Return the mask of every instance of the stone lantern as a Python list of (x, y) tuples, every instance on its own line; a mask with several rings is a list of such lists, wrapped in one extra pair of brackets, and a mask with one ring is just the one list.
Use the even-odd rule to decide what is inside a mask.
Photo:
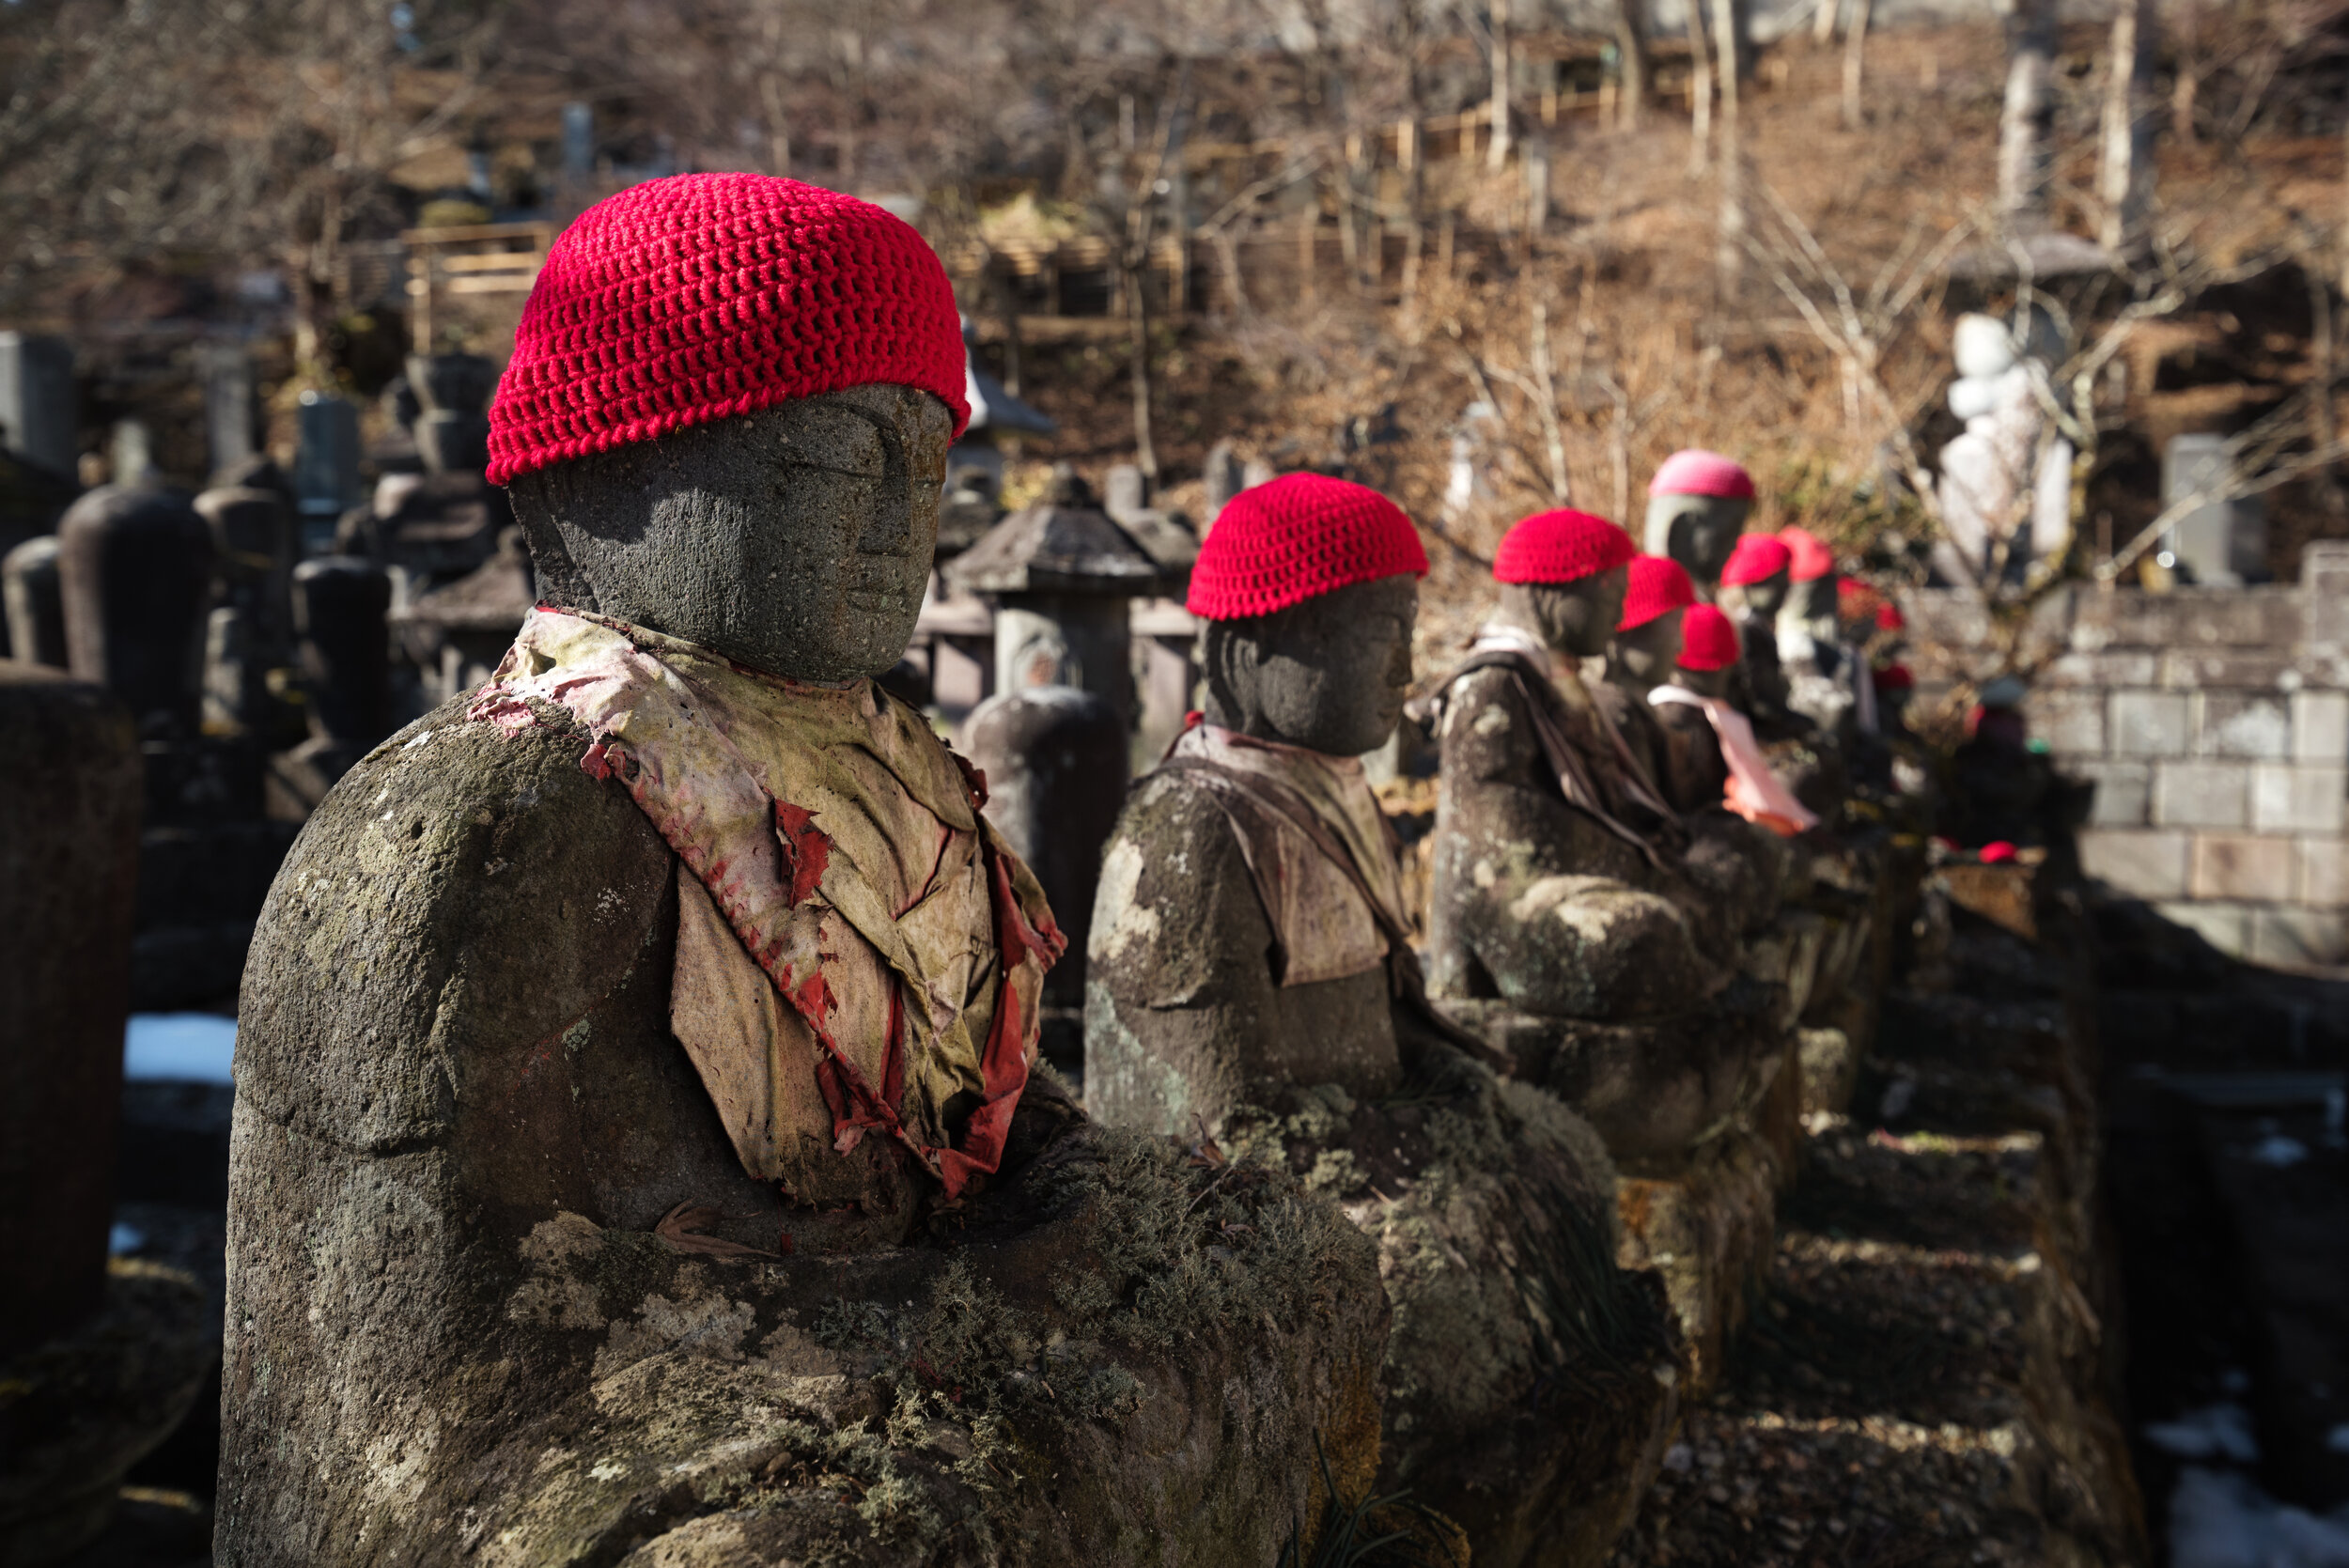
[(1163, 581), (1159, 564), (1102, 510), (1086, 482), (1065, 465), (1056, 469), (1045, 498), (1004, 518), (977, 543), (949, 565), (945, 574), (952, 587), (995, 598), (996, 691), (1009, 692), (1034, 686), (1064, 685), (1093, 692), (1108, 702), (1123, 722), (1130, 724), (1134, 707), (1129, 601), (1159, 593)]

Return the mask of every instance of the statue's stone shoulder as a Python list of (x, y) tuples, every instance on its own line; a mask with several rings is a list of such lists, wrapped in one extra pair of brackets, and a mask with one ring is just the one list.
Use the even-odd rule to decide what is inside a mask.
[(1532, 782), (1538, 776), (1541, 753), (1523, 683), (1515, 674), (1503, 668), (1486, 667), (1455, 678), (1447, 688), (1439, 739), (1444, 775), (1470, 781), (1507, 783)]
[(1245, 952), (1269, 975), (1266, 957), (1274, 938), (1252, 881), (1239, 842), (1227, 817), (1207, 790), (1175, 773), (1160, 771), (1137, 784), (1105, 848), (1089, 946), (1091, 973), (1123, 1002), (1148, 1007), (1180, 1007), (1220, 1001), (1233, 979), (1229, 957)]
[(241, 1103), (272, 1121), (363, 1154), (386, 1154), (443, 1141), (454, 1125), (470, 1052), (553, 1038), (624, 981), (674, 912), (670, 851), (616, 779), (595, 780), (580, 768), (589, 739), (566, 714), (543, 707), (539, 724), (515, 733), (465, 718), (462, 698), (412, 724), (351, 768), (309, 819), (273, 884), (252, 947), (241, 995), (237, 1075)]

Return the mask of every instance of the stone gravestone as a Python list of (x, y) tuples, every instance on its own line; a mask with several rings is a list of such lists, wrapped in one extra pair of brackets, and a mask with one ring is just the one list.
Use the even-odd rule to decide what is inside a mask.
[(78, 413), (71, 345), (63, 338), (0, 331), (0, 446), (20, 454), (59, 477), (70, 479), (75, 475), (78, 452)]
[(364, 497), (359, 469), (361, 451), (357, 409), (346, 400), (328, 393), (304, 391), (298, 404), (298, 444), (292, 484), (296, 493), (305, 551), (323, 551), (334, 539), (335, 519)]
[(462, 353), (409, 356), (406, 379), (421, 407), (412, 427), (418, 454), (428, 472), (438, 474), (478, 474), (487, 469), (489, 423), (486, 411), (496, 385), (497, 366), (484, 356)]
[(221, 474), (255, 456), (257, 398), (251, 353), (242, 344), (212, 344), (199, 347), (198, 365), (204, 389), (205, 415), (210, 472)]
[(18, 545), (0, 563), (0, 602), (5, 604), (9, 657), (21, 661), (63, 668), (69, 665), (57, 563), (58, 544), (55, 536), (40, 536)]
[(389, 575), (373, 562), (349, 556), (329, 556), (303, 562), (292, 574), (293, 628), (305, 691), (309, 737), (293, 750), (271, 758), (268, 779), (269, 815), (277, 820), (300, 821), (317, 807), (338, 779), (393, 728), (388, 613), (393, 592)]
[(2165, 508), (2200, 497), (2208, 498), (2179, 518), (2161, 545), (2174, 559), (2190, 570), (2195, 583), (2231, 587), (2267, 580), (2267, 531), (2263, 496), (2231, 497), (2232, 461), (2226, 438), (2220, 435), (2187, 433), (2173, 437), (2162, 452), (2162, 503)]
[(196, 1281), (166, 1267), (109, 1260), (142, 788), (137, 731), (126, 705), (103, 690), (54, 669), (0, 660), (0, 722), (32, 765), (9, 769), (0, 785), (0, 1254), (8, 1258), (7, 1289), (0, 1291), (0, 1389), (6, 1389), (8, 1441), (0, 1444), (0, 1540), (10, 1563), (62, 1561), (105, 1530), (126, 1470), (173, 1431), (193, 1404), (218, 1344), (219, 1324)]
[(185, 500), (166, 492), (106, 487), (87, 493), (70, 509), (60, 523), (58, 566), (69, 660), (75, 676), (104, 687), (125, 702), (149, 738), (190, 738), (198, 732), (202, 643), (214, 559), (210, 532)]

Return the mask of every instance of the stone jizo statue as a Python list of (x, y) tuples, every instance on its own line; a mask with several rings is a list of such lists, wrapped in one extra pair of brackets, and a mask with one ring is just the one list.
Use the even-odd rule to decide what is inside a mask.
[[(1394, 841), (1358, 759), (1388, 738), (1403, 709), (1423, 551), (1408, 518), (1376, 491), (1313, 474), (1290, 474), (1238, 494), (1222, 510), (1190, 579), (1189, 610), (1205, 620), (1206, 712), (1134, 792), (1106, 852), (1092, 933), (1087, 1042), (1088, 1107), (1103, 1120), (1173, 1133), (1188, 1128), (1303, 1174), (1378, 1242), (1397, 1327), (1386, 1353), (1383, 1484), (1407, 1487), (1465, 1528), (1477, 1562), (1596, 1561), (1617, 1530), (1671, 1401), (1651, 1371), (1670, 1361), (1670, 1339), (1647, 1284), (1614, 1268), (1613, 1169), (1593, 1129), (1549, 1096), (1487, 1070), (1488, 1049), (1433, 1013), (1423, 998)], [(1605, 1389), (1529, 1407), (1523, 1393), (1553, 1365), (1593, 1370)], [(1602, 1318), (1623, 1324), (1624, 1343), (1592, 1345), (1567, 1326)]]
[[(900, 659), (922, 601), (948, 442), (967, 416), (959, 326), (945, 273), (916, 232), (874, 206), (791, 181), (729, 174), (646, 181), (590, 210), (556, 242), (533, 291), (491, 418), (492, 467), (529, 537), (542, 598), (489, 688), (432, 713), (362, 758), (320, 806), (272, 892), (248, 967), (240, 1026), (219, 1560), (231, 1564), (454, 1560), (489, 1540), (516, 1560), (971, 1562), (1102, 1562), (1136, 1529), (1185, 1560), (1266, 1560), (1317, 1482), (1312, 1435), (1372, 1401), (1387, 1310), (1361, 1234), (1271, 1175), (1219, 1187), (1172, 1147), (1094, 1129), (1034, 1061), (1038, 991), (1061, 938), (1032, 877), (983, 819), (976, 778), (876, 677)], [(1157, 1416), (1207, 1436), (1147, 1449), (1123, 1433), (1144, 1396)], [(1367, 1483), (1376, 1441), (1356, 1433), (1332, 1463)], [(1262, 1405), (1225, 1410), (1240, 1364), (1265, 1378)], [(1183, 1281), (1182, 1334), (1143, 1281)], [(1299, 1237), (1268, 1270), (1250, 1236)]]
[(1815, 825), (1818, 818), (1796, 798), (1775, 772), (1754, 733), (1753, 722), (1731, 702), (1731, 676), (1737, 664), (1741, 645), (1736, 626), (1719, 607), (1701, 605), (1688, 610), (1683, 625), (1682, 644), (1671, 680), (1651, 686), (1647, 693), (1658, 722), (1696, 751), (1708, 752), (1721, 778), (1720, 803), (1734, 813), (1781, 836), (1791, 836)]
[(1644, 535), (1644, 552), (1672, 558), (1689, 574), (1696, 596), (1705, 603), (1716, 600), (1723, 568), (1738, 540), (1756, 494), (1750, 473), (1733, 459), (1703, 449), (1687, 449), (1674, 453), (1658, 470), (1650, 484)]
[(1641, 554), (1630, 564), (1626, 607), (1607, 653), (1606, 687), (1597, 694), (1608, 714), (1675, 811), (1685, 815), (1720, 804), (1725, 779), (1722, 762), (1709, 733), (1674, 727), (1650, 701), (1651, 693), (1672, 678), (1683, 644), (1684, 617), (1697, 605), (1687, 571), (1669, 558)]
[(1784, 542), (1770, 534), (1741, 535), (1722, 574), (1721, 605), (1735, 624), (1742, 652), (1731, 674), (1731, 699), (1766, 736), (1783, 732), (1793, 722), (1787, 710), (1785, 676), (1779, 659), (1777, 625), (1791, 588), (1791, 553)]

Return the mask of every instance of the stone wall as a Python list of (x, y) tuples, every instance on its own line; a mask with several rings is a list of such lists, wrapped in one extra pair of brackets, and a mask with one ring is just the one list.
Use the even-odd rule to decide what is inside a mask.
[[(2154, 593), (2070, 588), (2041, 603), (2023, 630), (2018, 649), (2031, 676), (2030, 728), (2067, 774), (2095, 782), (2095, 804), (2078, 838), (2083, 871), (2120, 892), (2144, 900), (2229, 954), (2263, 963), (2301, 966), (2349, 963), (2349, 542), (2310, 545), (2299, 584)], [(1955, 591), (1925, 591), (1907, 599), (1924, 706), (1953, 679), (1993, 674), (1999, 662), (1991, 629), (1979, 606)]]

